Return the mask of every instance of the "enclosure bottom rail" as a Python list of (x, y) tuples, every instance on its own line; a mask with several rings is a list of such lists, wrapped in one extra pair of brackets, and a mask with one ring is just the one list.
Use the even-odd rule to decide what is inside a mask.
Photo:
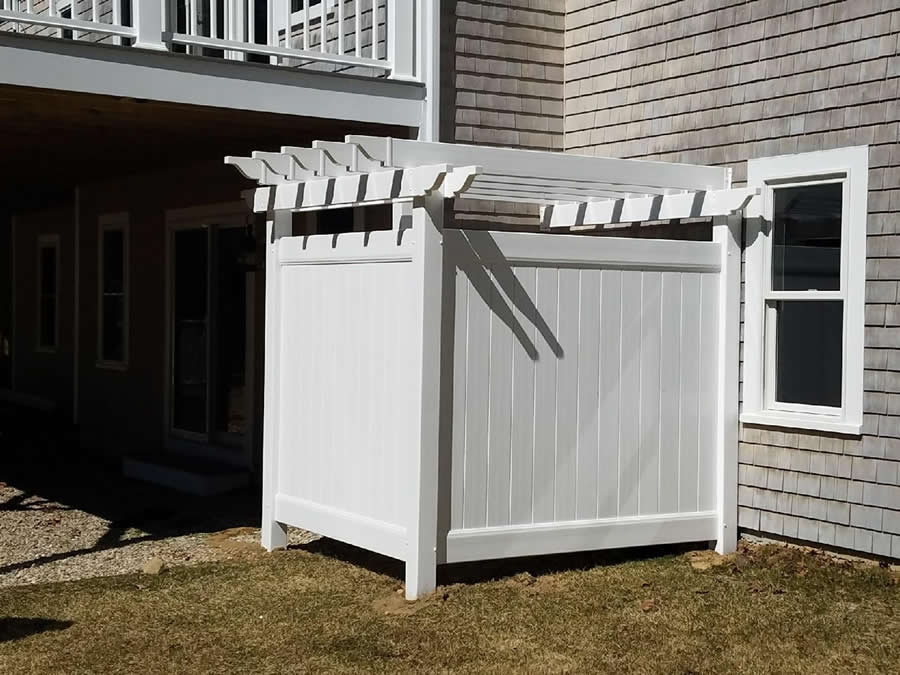
[(446, 562), (450, 563), (571, 552), (669, 544), (696, 541), (710, 541), (716, 538), (717, 511), (706, 511), (693, 513), (655, 515), (481, 528), (451, 530), (447, 536)]

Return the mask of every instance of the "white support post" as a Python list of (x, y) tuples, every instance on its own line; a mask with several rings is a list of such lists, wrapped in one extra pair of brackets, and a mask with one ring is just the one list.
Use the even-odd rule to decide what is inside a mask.
[[(387, 0), (387, 57), (392, 67), (391, 74), (391, 79), (410, 80), (415, 80), (415, 46), (416, 25), (415, 0)], [(373, 25), (373, 50), (376, 38)]]
[[(443, 196), (433, 195), (413, 200), (412, 211), (413, 224), (411, 233), (416, 243), (414, 261), (419, 290), (417, 301), (420, 316), (418, 324), (421, 328), (421, 349), (417, 355), (419, 370), (419, 407), (413, 413), (417, 418), (417, 432), (410, 461), (409, 481), (411, 498), (409, 523), (407, 528), (406, 599), (413, 600), (432, 591), (436, 588), (436, 571), (439, 429), (442, 270), (443, 260)], [(398, 221), (409, 208), (394, 208), (394, 230), (401, 229), (402, 225)]]
[(717, 466), (716, 474), (718, 514), (717, 535), (715, 550), (722, 555), (733, 552), (737, 545), (737, 523), (738, 453), (739, 431), (738, 427), (740, 311), (741, 237), (742, 213), (714, 218), (713, 240), (721, 246), (721, 264), (719, 297), (718, 354)]
[(275, 520), (274, 508), (277, 489), (278, 450), (278, 435), (280, 411), (280, 373), (281, 325), (280, 272), (278, 262), (278, 240), (282, 237), (291, 235), (292, 217), (289, 211), (270, 211), (267, 215), (266, 225), (265, 296), (265, 346), (263, 436), (262, 497), (262, 545), (269, 551), (287, 546), (287, 526)]
[(167, 47), (163, 40), (163, 0), (138, 0), (134, 4), (134, 23), (137, 35), (134, 47), (138, 48), (165, 51)]

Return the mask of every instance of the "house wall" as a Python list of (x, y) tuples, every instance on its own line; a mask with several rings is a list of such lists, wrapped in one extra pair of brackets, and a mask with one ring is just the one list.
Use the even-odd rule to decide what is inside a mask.
[[(79, 381), (78, 421), (82, 446), (115, 454), (160, 452), (165, 445), (164, 408), (167, 371), (165, 345), (168, 320), (165, 310), (166, 231), (165, 210), (236, 201), (247, 184), (232, 168), (216, 163), (82, 186), (79, 190), (79, 220), (80, 224)], [(15, 332), (14, 343), (15, 392), (52, 401), (63, 416), (71, 419), (74, 377), (75, 200), (58, 208), (15, 214)], [(98, 361), (98, 222), (101, 215), (127, 212), (129, 221), (129, 358), (126, 368), (103, 367)], [(54, 354), (36, 351), (36, 265), (38, 236), (53, 233), (60, 235), (60, 287), (59, 348)], [(256, 292), (257, 360), (261, 360), (264, 274), (260, 269)]]
[[(544, 150), (561, 150), (563, 146), (563, 69), (565, 16), (563, 0), (443, 0), (441, 25), (443, 33), (441, 113), (441, 141)], [(537, 210), (528, 206), (458, 199), (455, 205), (456, 220), (470, 227), (488, 223), (496, 229), (511, 226), (539, 227)]]
[[(16, 392), (48, 404), (62, 416), (69, 417), (72, 409), (74, 341), (73, 337), (74, 269), (74, 209), (70, 203), (38, 211), (16, 214), (14, 226), (15, 284), (16, 294), (14, 299), (15, 329), (12, 343), (14, 378)], [(57, 235), (59, 239), (58, 260), (58, 306), (57, 315), (58, 345), (54, 351), (38, 350), (38, 240), (43, 235)]]
[[(176, 169), (165, 173), (136, 177), (84, 187), (81, 191), (81, 274), (80, 424), (82, 441), (87, 447), (99, 448), (114, 454), (152, 453), (163, 449), (166, 436), (164, 406), (168, 370), (165, 353), (166, 335), (169, 323), (166, 313), (165, 290), (166, 260), (166, 210), (229, 202), (234, 202), (246, 184), (231, 167), (216, 165)], [(125, 369), (98, 366), (98, 220), (101, 215), (128, 212), (130, 281), (129, 298), (129, 360)], [(262, 336), (262, 316), (257, 316), (257, 335)], [(255, 288), (258, 292), (265, 284), (261, 279)]]
[(649, 1), (567, 0), (565, 51), (565, 149), (572, 152), (731, 166), (737, 186), (746, 181), (746, 161), (752, 158), (865, 144), (870, 146), (865, 372), (865, 418), (862, 438), (743, 425), (740, 446), (740, 527), (885, 556), (900, 557), (900, 336), (898, 212), (900, 208), (900, 97), (900, 7), (892, 0), (682, 0), (665, 4)]
[(0, 389), (9, 388), (11, 384), (11, 346), (10, 341), (12, 333), (12, 270), (13, 252), (11, 248), (12, 241), (11, 220), (10, 214), (0, 211)]

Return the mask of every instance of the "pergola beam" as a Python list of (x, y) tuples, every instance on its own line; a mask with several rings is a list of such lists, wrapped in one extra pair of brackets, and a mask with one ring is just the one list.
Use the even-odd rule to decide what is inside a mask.
[(663, 221), (676, 219), (724, 216), (741, 211), (760, 190), (753, 188), (742, 188), (713, 191), (702, 191), (672, 195), (549, 205), (542, 208), (542, 223), (545, 228), (596, 227), (650, 221)]
[(595, 157), (555, 152), (526, 150), (421, 141), (357, 135), (348, 135), (345, 142), (359, 146), (368, 156), (387, 165), (403, 168), (425, 164), (444, 162), (456, 165), (481, 165), (486, 173), (520, 177), (540, 177), (574, 181), (595, 180), (600, 183), (692, 191), (724, 189), (730, 187), (729, 171), (725, 168), (630, 159)]
[(390, 168), (366, 173), (355, 173), (339, 176), (319, 177), (304, 181), (290, 181), (256, 189), (251, 197), (254, 212), (279, 211), (293, 211), (300, 212), (408, 200), (429, 195), (437, 191), (444, 197), (452, 197), (459, 191), (464, 190), (480, 169), (476, 167), (465, 167), (453, 168), (446, 164), (438, 164), (405, 169)]

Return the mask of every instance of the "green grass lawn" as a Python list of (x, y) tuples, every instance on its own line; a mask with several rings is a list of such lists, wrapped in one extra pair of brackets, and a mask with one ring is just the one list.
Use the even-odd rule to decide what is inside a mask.
[(473, 672), (848, 673), (900, 671), (900, 587), (893, 572), (870, 565), (852, 565), (794, 549), (744, 546), (739, 554), (711, 567), (706, 553), (672, 554), (541, 574), (517, 573), (495, 579), (443, 585), (435, 595), (411, 604), (401, 599), (398, 580), (317, 552), (289, 551), (200, 567), (174, 569), (157, 576), (134, 575), (61, 584), (0, 589), (0, 673), (94, 673)]

